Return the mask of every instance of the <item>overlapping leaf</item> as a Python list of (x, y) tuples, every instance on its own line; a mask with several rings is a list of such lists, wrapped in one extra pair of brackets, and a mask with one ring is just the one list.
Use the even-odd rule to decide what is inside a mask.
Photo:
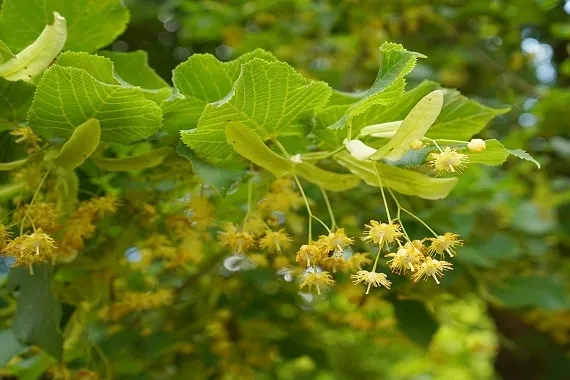
[[(382, 55), (380, 69), (378, 74), (373, 84), (366, 94), (355, 103), (351, 105), (344, 116), (329, 127), (332, 129), (343, 129), (354, 117), (367, 111), (371, 106), (378, 105), (387, 106), (395, 102), (402, 94), (404, 90), (405, 82), (404, 78), (414, 67), (419, 54), (405, 50), (402, 45), (391, 43), (385, 43), (379, 48)], [(335, 99), (337, 104), (347, 100), (347, 95), (337, 93)]]
[(202, 112), (208, 103), (219, 101), (229, 93), (240, 72), (241, 65), (255, 58), (262, 59), (266, 61), (275, 61), (276, 59), (273, 55), (261, 49), (257, 49), (241, 56), (234, 61), (226, 62), (221, 62), (212, 55), (208, 54), (194, 54), (185, 62), (177, 66), (173, 72), (173, 80), (177, 94), (166, 101), (162, 105), (164, 116), (165, 129), (176, 133), (182, 129), (187, 129), (195, 127)]
[(31, 107), (28, 116), (29, 125), (39, 134), (49, 138), (57, 136), (66, 138), (71, 135), (75, 127), (92, 118), (99, 119), (101, 126), (101, 140), (110, 142), (127, 143), (148, 137), (161, 126), (161, 112), (159, 107), (152, 101), (145, 99), (143, 92), (140, 88), (126, 88), (119, 85), (106, 84), (95, 79), (84, 70), (71, 67), (64, 67), (56, 65), (46, 71), (39, 84)]
[(232, 150), (231, 146), (226, 142), (226, 138), (224, 133), (225, 127), (229, 121), (238, 121), (255, 131), (263, 140), (273, 137), (302, 134), (304, 130), (303, 125), (298, 122), (299, 117), (309, 111), (317, 110), (325, 105), (330, 95), (331, 90), (326, 83), (307, 80), (288, 65), (281, 62), (270, 62), (259, 59), (255, 59), (242, 65), (241, 72), (232, 89), (226, 97), (217, 103), (208, 104), (201, 115), (196, 129), (181, 132), (183, 141), (200, 156), (209, 159), (227, 159)]
[(122, 0), (4, 0), (2, 4), (2, 11), (0, 15), (0, 38), (10, 47), (13, 52), (19, 52), (32, 43), (40, 34), (45, 26), (53, 23), (53, 11), (58, 12), (67, 20), (68, 30), (68, 36), (65, 46), (68, 50), (94, 51), (109, 44), (123, 32), (129, 19), (129, 13)]
[(0, 130), (6, 129), (13, 123), (25, 120), (28, 109), (32, 101), (35, 89), (34, 85), (21, 81), (9, 81), (3, 78), (0, 78)]

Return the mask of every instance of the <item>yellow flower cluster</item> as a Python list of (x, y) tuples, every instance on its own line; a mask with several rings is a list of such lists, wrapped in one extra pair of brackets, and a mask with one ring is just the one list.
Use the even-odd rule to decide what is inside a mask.
[(271, 183), (270, 190), (268, 193), (259, 203), (257, 206), (257, 211), (263, 215), (267, 215), (274, 211), (280, 211), (286, 213), (292, 209), (296, 209), (303, 205), (304, 203), (303, 199), (296, 190), (293, 183), (290, 178), (281, 178)]
[(274, 230), (269, 229), (267, 225), (261, 221), (263, 224), (264, 231), (262, 233), (257, 229), (258, 225), (246, 223), (243, 229), (232, 223), (225, 223), (222, 230), (218, 232), (218, 240), (221, 245), (230, 249), (233, 253), (242, 254), (247, 252), (254, 248), (256, 245), (272, 254), (281, 254), (283, 251), (291, 246), (291, 238), (284, 229)]
[(202, 231), (213, 225), (214, 219), (213, 215), (214, 213), (214, 207), (211, 202), (207, 199), (202, 197), (193, 197), (189, 202), (187, 206), (188, 215), (192, 223), (193, 227), (198, 230)]
[(24, 227), (31, 227), (40, 228), (45, 231), (52, 232), (56, 230), (60, 227), (58, 224), (58, 213), (56, 209), (56, 205), (52, 203), (41, 202), (30, 205), (25, 205), (19, 208), (14, 212), (13, 219), (15, 223), (23, 223)]
[(104, 320), (116, 321), (133, 312), (138, 312), (156, 309), (170, 305), (173, 301), (173, 291), (166, 289), (160, 289), (154, 292), (125, 292), (122, 296), (120, 301), (114, 303), (109, 306), (104, 308), (99, 311), (99, 317)]

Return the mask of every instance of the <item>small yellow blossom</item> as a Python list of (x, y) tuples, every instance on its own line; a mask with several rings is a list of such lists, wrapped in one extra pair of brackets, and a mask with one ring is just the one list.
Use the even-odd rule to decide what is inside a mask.
[(101, 197), (95, 197), (89, 200), (89, 203), (93, 213), (96, 217), (101, 218), (107, 215), (114, 214), (117, 210), (118, 205), (119, 207), (119, 200), (117, 196), (113, 194), (109, 194)]
[(451, 172), (452, 173), (460, 173), (466, 166), (469, 160), (468, 156), (451, 149), (450, 147), (445, 147), (444, 151), (439, 153), (432, 153), (433, 158), (430, 164), (433, 172), (439, 175)]
[(58, 215), (55, 204), (51, 203), (40, 202), (30, 205), (26, 205), (16, 210), (14, 214), (14, 220), (23, 221), (25, 227), (34, 226), (34, 227), (49, 231), (53, 231), (58, 228), (57, 218), (58, 220)]
[(296, 260), (299, 265), (304, 266), (316, 265), (320, 263), (328, 254), (324, 251), (323, 251), (322, 247), (312, 242), (301, 246), (296, 256)]
[(42, 140), (36, 135), (30, 127), (20, 127), (10, 131), (10, 135), (16, 137), (15, 142), (19, 144), (19, 143), (23, 143), (26, 147), (26, 152), (30, 153), (38, 149), (39, 144)]
[(364, 270), (360, 270), (355, 274), (351, 275), (351, 278), (354, 282), (354, 284), (364, 283), (368, 285), (367, 289), (366, 294), (370, 294), (369, 293), (371, 286), (377, 287), (382, 286), (387, 287), (385, 288), (390, 289), (391, 283), (392, 282), (387, 279), (387, 275), (383, 273), (372, 272)]
[(344, 228), (340, 228), (334, 232), (329, 233), (329, 235), (321, 235), (317, 243), (317, 244), (321, 245), (326, 252), (334, 252), (337, 254), (342, 254), (345, 248), (351, 245), (354, 241), (345, 234)]
[(366, 224), (365, 227), (369, 230), (364, 232), (364, 237), (361, 239), (366, 242), (372, 242), (379, 245), (380, 249), (386, 244), (390, 244), (398, 240), (403, 234), (401, 230), (401, 226), (397, 224), (392, 222), (387, 223), (380, 223), (374, 220), (370, 220), (370, 224)]
[(267, 229), (267, 225), (260, 216), (254, 214), (247, 217), (244, 227), (244, 231), (251, 234), (256, 238), (261, 236), (265, 233)]
[(453, 257), (455, 253), (457, 247), (463, 246), (463, 241), (459, 239), (459, 235), (449, 232), (448, 232), (443, 235), (440, 235), (436, 238), (429, 238), (431, 244), (428, 249), (430, 254), (439, 254), (443, 259), (446, 251), (450, 257)]
[(347, 263), (345, 259), (341, 256), (337, 256), (333, 255), (332, 257), (327, 257), (322, 260), (321, 264), (323, 268), (333, 272), (333, 273), (337, 273), (337, 271), (344, 271), (347, 266)]
[(193, 197), (188, 204), (189, 217), (195, 225), (197, 229), (202, 230), (207, 228), (212, 225), (214, 220), (213, 216), (214, 212), (214, 207), (211, 202), (207, 199), (202, 197)]
[(323, 271), (324, 272), (313, 273), (315, 272), (306, 273), (302, 281), (299, 286), (300, 290), (306, 286), (309, 286), (309, 291), (311, 291), (314, 285), (317, 289), (317, 293), (321, 295), (321, 288), (324, 290), (329, 287), (333, 286), (335, 282), (329, 272)]
[(423, 144), (421, 140), (416, 139), (409, 144), (411, 149), (416, 150), (418, 150), (422, 148)]
[(438, 277), (442, 277), (445, 270), (452, 270), (452, 264), (448, 262), (444, 261), (440, 261), (432, 258), (428, 256), (417, 268), (416, 272), (412, 275), (412, 281), (417, 282), (423, 278), (427, 279), (429, 277), (433, 278), (437, 284), (440, 284)]
[(468, 148), (470, 152), (474, 152), (476, 153), (484, 151), (486, 148), (486, 144), (484, 140), (480, 139), (472, 139), (467, 145)]
[(56, 249), (55, 242), (50, 235), (45, 233), (40, 229), (38, 229), (31, 234), (26, 234), (18, 237), (7, 244), (2, 251), (2, 255), (12, 257), (16, 260), (15, 265), (31, 265), (40, 262), (45, 262), (52, 257), (52, 253)]
[(239, 230), (234, 224), (230, 223), (226, 223), (223, 231), (218, 232), (218, 239), (222, 245), (232, 249), (235, 253), (244, 253), (248, 250), (253, 247), (255, 243), (255, 239), (250, 233)]
[(396, 253), (390, 253), (384, 256), (392, 258), (387, 262), (390, 268), (394, 273), (398, 274), (405, 273), (409, 268), (413, 273), (415, 270), (415, 266), (423, 259), (423, 255), (420, 250), (419, 250), (410, 243), (406, 243), (404, 247), (399, 248)]
[(362, 270), (364, 266), (372, 264), (372, 259), (367, 255), (369, 254), (361, 253), (354, 253), (347, 261), (348, 268), (352, 271), (357, 271)]
[(259, 240), (259, 246), (262, 248), (267, 250), (272, 253), (281, 253), (283, 249), (290, 247), (292, 239), (288, 236), (284, 229), (281, 229), (277, 231), (267, 230), (264, 237)]
[(6, 246), (7, 242), (10, 238), (11, 237), (11, 233), (8, 228), (8, 227), (1, 223), (0, 224), (0, 251)]

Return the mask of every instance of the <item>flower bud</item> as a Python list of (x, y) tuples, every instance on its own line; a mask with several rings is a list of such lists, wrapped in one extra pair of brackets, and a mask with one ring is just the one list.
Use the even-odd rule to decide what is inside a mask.
[(344, 144), (346, 148), (352, 156), (361, 161), (364, 160), (368, 160), (370, 156), (372, 156), (377, 150), (365, 144), (362, 141), (354, 139), (356, 140), (345, 140)]
[(486, 144), (484, 140), (480, 139), (472, 139), (467, 145), (469, 150), (472, 152), (481, 152), (485, 150), (486, 148)]
[(417, 140), (414, 140), (409, 144), (410, 148), (414, 150), (418, 150), (422, 148), (423, 144), (420, 140), (416, 139)]

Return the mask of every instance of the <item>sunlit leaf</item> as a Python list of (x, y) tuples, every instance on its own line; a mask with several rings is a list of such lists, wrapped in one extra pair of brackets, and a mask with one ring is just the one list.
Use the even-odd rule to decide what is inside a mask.
[(525, 151), (521, 149), (515, 149), (513, 150), (507, 150), (510, 154), (522, 159), (532, 162), (540, 169), (541, 166), (540, 163), (529, 154)]

